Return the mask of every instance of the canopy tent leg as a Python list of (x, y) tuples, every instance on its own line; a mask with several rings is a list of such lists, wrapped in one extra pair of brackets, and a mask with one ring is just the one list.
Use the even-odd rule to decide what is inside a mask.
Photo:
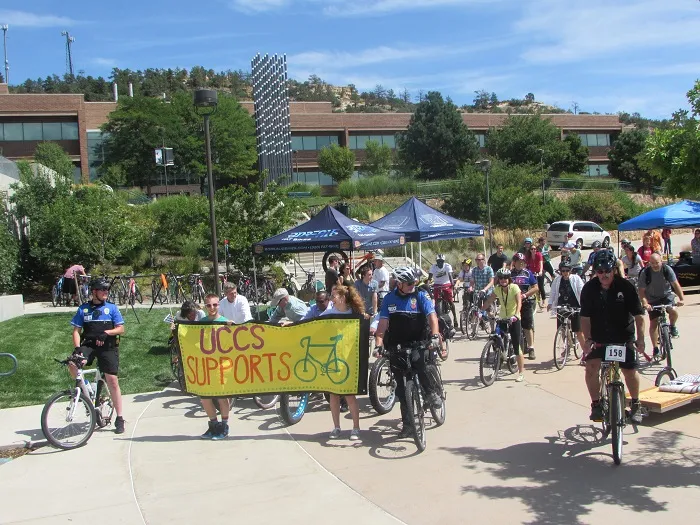
[(256, 313), (255, 314), (256, 320), (260, 321), (259, 320), (259, 300), (258, 296), (257, 275), (257, 274), (255, 258), (253, 255), (253, 268), (254, 282), (255, 304), (255, 309)]
[(422, 268), (422, 242), (419, 242), (418, 245), (418, 267), (421, 268)]
[(411, 246), (411, 257), (412, 265), (415, 266), (414, 249), (414, 244), (412, 241)]
[(485, 234), (482, 238), (483, 242), (483, 249), (485, 255), (486, 253), (486, 237)]
[(407, 264), (408, 257), (407, 254), (407, 247), (405, 243), (404, 246), (404, 264)]

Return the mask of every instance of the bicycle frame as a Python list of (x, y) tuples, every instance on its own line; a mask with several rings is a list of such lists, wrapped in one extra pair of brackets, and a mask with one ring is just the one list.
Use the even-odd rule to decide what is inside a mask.
[[(320, 366), (321, 371), (321, 375), (327, 375), (330, 381), (336, 384), (344, 382), (347, 378), (349, 374), (349, 368), (348, 364), (337, 356), (337, 345), (343, 338), (342, 333), (330, 338), (332, 344), (324, 343), (312, 343), (309, 335), (300, 340), (301, 347), (306, 349), (305, 357), (297, 362), (294, 366), (295, 375), (301, 380), (306, 382), (310, 382), (314, 380), (317, 374), (316, 365)], [(317, 349), (321, 348), (330, 349), (325, 363), (314, 357), (311, 353), (312, 348)], [(332, 374), (341, 374), (342, 379), (338, 380)], [(301, 369), (297, 370), (301, 364)]]
[[(659, 386), (660, 380), (666, 372), (671, 376), (671, 380), (678, 376), (678, 375), (672, 365), (671, 351), (673, 347), (670, 334), (670, 324), (667, 317), (667, 313), (666, 309), (671, 305), (659, 305), (652, 307), (652, 311), (656, 311), (660, 312), (660, 316), (657, 319), (657, 327), (659, 339), (659, 346), (661, 350), (661, 358), (666, 358), (666, 365), (657, 375), (657, 386)], [(663, 337), (666, 333), (668, 337)]]
[[(621, 379), (620, 367), (618, 362), (601, 360), (600, 377), (600, 401), (603, 407), (604, 418), (603, 425), (604, 437), (607, 437), (611, 430), (612, 424), (610, 409), (610, 394), (613, 387), (621, 387), (624, 400), (624, 384)], [(626, 424), (624, 416), (621, 425), (623, 428)]]

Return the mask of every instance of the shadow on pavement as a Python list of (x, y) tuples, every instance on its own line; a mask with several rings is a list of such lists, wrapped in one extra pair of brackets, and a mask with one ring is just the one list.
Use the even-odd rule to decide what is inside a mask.
[(483, 472), (507, 482), (507, 486), (503, 485), (483, 486), (467, 485), (462, 487), (462, 493), (474, 493), (493, 500), (515, 499), (527, 506), (534, 516), (529, 523), (546, 524), (584, 524), (593, 504), (603, 503), (635, 512), (663, 512), (668, 504), (660, 499), (656, 488), (700, 487), (700, 453), (696, 448), (684, 449), (679, 446), (680, 434), (655, 430), (651, 436), (637, 439), (642, 448), (623, 457), (623, 465), (615, 467), (610, 456), (610, 439), (600, 442), (600, 430), (587, 424), (559, 432), (558, 436), (545, 438), (550, 442), (524, 443), (500, 449), (484, 449), (473, 447), (443, 448), (450, 452), (465, 459), (465, 467), (474, 473)]

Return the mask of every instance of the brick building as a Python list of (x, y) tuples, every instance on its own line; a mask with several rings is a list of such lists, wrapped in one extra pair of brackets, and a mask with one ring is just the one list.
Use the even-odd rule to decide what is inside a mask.
[[(12, 160), (30, 158), (39, 142), (49, 140), (58, 142), (72, 158), (76, 168), (76, 177), (95, 179), (103, 157), (101, 125), (107, 121), (108, 114), (116, 108), (116, 102), (85, 102), (82, 94), (9, 94), (6, 84), (0, 84), (0, 154)], [(363, 159), (365, 144), (370, 139), (396, 148), (396, 135), (407, 128), (411, 117), (410, 113), (335, 113), (330, 102), (292, 102), (290, 106), (293, 156), (293, 180), (309, 184), (327, 186), (332, 184), (330, 177), (318, 170), (318, 150), (334, 142), (354, 150), (359, 163)], [(563, 137), (566, 133), (577, 132), (589, 150), (588, 176), (608, 175), (607, 153), (612, 142), (624, 127), (617, 116), (594, 115), (546, 114), (561, 131)], [(476, 135), (483, 149), (488, 129), (502, 125), (508, 114), (464, 113), (463, 120)], [(253, 102), (242, 102), (243, 106), (252, 114)]]

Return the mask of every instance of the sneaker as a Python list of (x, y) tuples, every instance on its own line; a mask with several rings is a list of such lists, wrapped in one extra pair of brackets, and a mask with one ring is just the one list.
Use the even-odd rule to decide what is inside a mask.
[(643, 418), (641, 402), (637, 401), (631, 403), (631, 413), (630, 418), (633, 424), (641, 424)]
[(400, 439), (411, 437), (413, 434), (413, 430), (410, 424), (403, 423), (403, 429), (399, 432), (398, 437)]
[(603, 410), (601, 405), (598, 401), (597, 403), (591, 403), (591, 413), (589, 417), (591, 421), (599, 422), (603, 420)]
[(660, 356), (660, 349), (658, 347), (654, 347), (653, 350), (653, 357), (655, 357), (655, 358)]
[(215, 432), (211, 439), (214, 440), (221, 440), (225, 439), (228, 435), (229, 431), (229, 427), (227, 423), (222, 422), (218, 423)]
[(358, 428), (353, 428), (351, 432), (350, 439), (352, 441), (361, 441), (360, 433), (360, 429)]
[(435, 392), (434, 392), (428, 395), (428, 401), (431, 406), (436, 409), (438, 409), (442, 407), (443, 401), (442, 403), (442, 398)]
[(208, 425), (208, 429), (205, 433), (200, 436), (201, 439), (213, 439), (214, 436), (217, 432), (218, 428), (218, 421), (209, 421)]
[(515, 380), (517, 382), (523, 382), (524, 380), (524, 374), (520, 373)]
[(340, 437), (341, 433), (341, 429), (337, 427), (331, 431), (331, 432), (329, 436), (330, 439), (336, 439)]
[(672, 337), (677, 338), (679, 337), (679, 332), (677, 327), (673, 325), (671, 326), (670, 327), (670, 332)]
[(535, 358), (535, 352), (534, 348), (530, 347), (528, 350), (528, 359), (530, 360), (534, 360)]
[(124, 417), (118, 416), (115, 420), (115, 433), (118, 434), (123, 434), (125, 431), (125, 422), (123, 418)]

